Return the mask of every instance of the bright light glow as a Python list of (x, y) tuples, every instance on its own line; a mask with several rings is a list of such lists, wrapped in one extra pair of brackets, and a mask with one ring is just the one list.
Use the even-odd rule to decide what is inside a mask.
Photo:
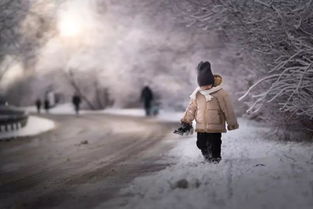
[(80, 23), (79, 22), (80, 17), (75, 17), (75, 15), (74, 15), (67, 14), (62, 16), (59, 22), (59, 27), (60, 35), (64, 37), (75, 37), (79, 35), (82, 31), (82, 28)]

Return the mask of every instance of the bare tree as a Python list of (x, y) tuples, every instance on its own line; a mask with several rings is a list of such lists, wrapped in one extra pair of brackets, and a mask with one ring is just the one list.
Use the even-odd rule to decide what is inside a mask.
[(92, 76), (90, 73), (88, 76), (84, 74), (80, 76), (80, 73), (71, 69), (69, 69), (66, 73), (65, 71), (66, 78), (70, 85), (74, 90), (75, 93), (78, 94), (87, 105), (90, 109), (94, 110), (103, 109), (113, 104), (113, 102), (110, 97), (108, 90), (108, 88), (105, 88), (99, 84), (99, 82), (97, 76)]
[[(25, 69), (31, 68), (36, 60), (37, 50), (48, 38), (47, 36), (53, 36), (51, 32), (54, 26), (53, 15), (53, 11), (49, 13), (45, 10), (47, 3), (40, 0), (0, 0), (0, 69), (1, 67), (0, 76), (0, 80), (9, 69), (11, 64), (18, 62), (24, 65)], [(2, 63), (8, 56), (11, 62)]]
[[(0, 3), (0, 61), (0, 81), (8, 70), (13, 61), (12, 57), (15, 57), (19, 43), (20, 35), (17, 28), (26, 15), (29, 8), (29, 2), (20, 0), (1, 0)], [(10, 60), (6, 60), (5, 64), (3, 62), (7, 55), (13, 55)]]

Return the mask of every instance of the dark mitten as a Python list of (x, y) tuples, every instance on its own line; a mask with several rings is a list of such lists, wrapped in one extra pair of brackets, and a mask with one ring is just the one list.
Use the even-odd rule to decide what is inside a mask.
[(193, 134), (193, 129), (192, 125), (184, 122), (182, 122), (180, 127), (174, 131), (175, 134), (184, 135), (184, 134), (188, 135), (189, 134)]
[(227, 128), (229, 131), (232, 130), (238, 129), (239, 128), (239, 124), (236, 124), (232, 125), (228, 125)]

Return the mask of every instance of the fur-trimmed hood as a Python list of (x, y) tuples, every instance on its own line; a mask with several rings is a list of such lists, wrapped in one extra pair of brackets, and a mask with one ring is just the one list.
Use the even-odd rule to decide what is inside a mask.
[(222, 81), (222, 76), (215, 74), (214, 77), (214, 84), (212, 88), (207, 90), (201, 90), (201, 88), (199, 87), (196, 88), (190, 96), (191, 99), (196, 99), (196, 96), (198, 92), (205, 96), (207, 102), (208, 101), (209, 101), (214, 97), (210, 95), (222, 89), (222, 85), (221, 87)]
[(223, 80), (222, 76), (218, 74), (214, 74), (214, 83), (213, 87), (214, 87), (218, 86), (222, 84)]

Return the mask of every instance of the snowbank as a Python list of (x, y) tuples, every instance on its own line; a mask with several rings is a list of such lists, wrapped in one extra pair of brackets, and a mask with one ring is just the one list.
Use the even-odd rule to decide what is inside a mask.
[(307, 209), (312, 208), (313, 202), (313, 144), (307, 144), (275, 142), (267, 140), (265, 134), (268, 130), (255, 124), (251, 125), (248, 120), (240, 119), (240, 129), (223, 135), (222, 155), (223, 159), (220, 164), (209, 164), (204, 162), (200, 153), (195, 146), (196, 137), (182, 138), (180, 143), (168, 155), (167, 159), (174, 159), (175, 165), (152, 175), (136, 178), (129, 188), (124, 189), (121, 193), (131, 196), (125, 208), (148, 209), (205, 209), (209, 208), (228, 209), (274, 209), (295, 209)]
[[(144, 109), (134, 108), (128, 108), (124, 109), (116, 108), (108, 108), (108, 109), (96, 111), (84, 110), (80, 111), (80, 114), (108, 114), (121, 115), (128, 116), (141, 117), (145, 117), (145, 113)], [(152, 117), (150, 118), (155, 119), (163, 121), (170, 121), (175, 122), (179, 121), (182, 116), (183, 116), (183, 112), (173, 112), (164, 110), (160, 110), (160, 114), (156, 117)], [(68, 103), (64, 104), (61, 104), (55, 107), (50, 109), (49, 114), (75, 114), (72, 104)], [(36, 113), (37, 112), (36, 107), (32, 106), (30, 107), (22, 108), (22, 109), (32, 113)]]
[[(145, 117), (145, 113), (144, 109), (132, 108), (134, 109), (113, 109), (110, 108), (103, 111), (103, 113), (105, 113), (119, 115), (132, 116), (141, 117)], [(183, 112), (173, 112), (164, 110), (160, 110), (160, 114), (155, 117), (150, 117), (153, 119), (157, 119), (163, 121), (171, 121), (176, 122), (180, 120), (183, 115)]]
[[(74, 108), (73, 108), (72, 104), (68, 103), (64, 103), (66, 104), (60, 104), (55, 107), (50, 109), (49, 112), (49, 114), (75, 114)], [(22, 108), (22, 109), (27, 111), (31, 113), (37, 113), (37, 110), (35, 106), (28, 106), (30, 107), (26, 107)], [(40, 112), (45, 113), (45, 110), (43, 109), (40, 110), (42, 111)]]
[(28, 122), (26, 126), (20, 129), (15, 131), (5, 132), (0, 132), (0, 140), (3, 139), (14, 138), (19, 137), (32, 136), (40, 134), (53, 129), (55, 128), (55, 124), (53, 121), (39, 117), (33, 116), (29, 116)]
[(134, 116), (140, 117), (144, 117), (145, 115), (145, 113), (143, 109), (133, 108), (124, 109), (116, 108), (109, 108), (104, 110), (101, 112), (105, 113), (117, 115)]
[[(81, 109), (80, 114), (97, 113), (102, 114), (100, 113), (105, 113), (119, 115), (138, 116), (138, 117), (145, 116), (145, 113), (143, 109), (133, 108), (124, 109), (116, 108), (107, 108), (109, 109), (93, 111), (91, 110), (82, 110)], [(66, 103), (64, 104), (60, 104), (55, 107), (50, 109), (49, 112), (49, 114), (75, 114), (75, 111), (73, 105), (70, 103)], [(32, 113), (37, 113), (37, 110), (35, 106), (31, 106), (27, 107), (21, 108), (22, 109)], [(42, 108), (42, 113), (46, 113), (45, 112)]]

